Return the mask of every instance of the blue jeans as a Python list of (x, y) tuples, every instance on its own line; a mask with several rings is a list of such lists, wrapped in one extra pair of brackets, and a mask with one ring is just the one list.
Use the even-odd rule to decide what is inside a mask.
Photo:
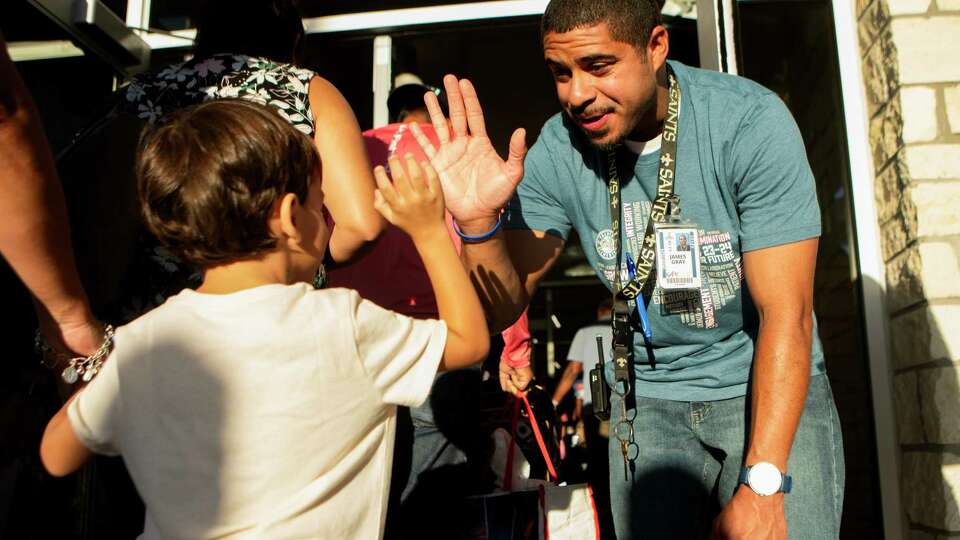
[[(684, 402), (637, 397), (637, 408), (626, 413), (633, 422), (636, 444), (630, 447), (629, 480), (625, 480), (622, 450), (614, 434), (614, 425), (621, 417), (620, 398), (614, 394), (612, 398), (611, 438), (609, 446), (611, 505), (618, 540), (706, 538), (721, 507), (729, 502), (737, 487), (748, 439), (750, 404), (749, 396), (710, 402)], [(793, 478), (793, 489), (785, 498), (785, 510), (790, 540), (838, 538), (839, 533), (845, 475), (840, 425), (827, 375), (812, 375), (804, 410), (788, 461), (788, 472)]]
[(482, 430), (481, 406), (482, 372), (477, 368), (440, 373), (434, 381), (429, 398), (423, 405), (398, 412), (398, 430), (394, 455), (394, 464), (385, 538), (389, 540), (409, 540), (423, 538), (427, 529), (437, 538), (449, 538), (459, 525), (456, 521), (466, 496), (485, 491), (492, 479), (485, 453), (490, 435)]
[(421, 476), (435, 470), (462, 465), (467, 462), (467, 455), (465, 451), (453, 443), (447, 435), (438, 426), (435, 419), (432, 402), (428, 399), (423, 405), (410, 408), (410, 415), (413, 427), (413, 449), (411, 459), (411, 469), (409, 478), (401, 496), (401, 500), (407, 500), (417, 486), (422, 483)]

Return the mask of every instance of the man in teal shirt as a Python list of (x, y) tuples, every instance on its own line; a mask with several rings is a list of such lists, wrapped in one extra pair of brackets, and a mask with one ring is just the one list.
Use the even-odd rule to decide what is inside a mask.
[[(498, 157), (487, 139), (477, 95), (469, 81), (446, 77), (452, 131), (429, 96), (427, 100), (441, 146), (423, 145), (443, 182), (447, 204), (464, 238), (463, 257), (488, 308), (494, 331), (516, 318), (562, 250), (570, 229), (576, 229), (590, 264), (612, 290), (630, 280), (633, 260), (648, 261), (648, 223), (665, 178), (670, 178), (685, 225), (694, 231), (698, 288), (667, 289), (665, 283), (650, 281), (635, 305), (650, 320), (642, 329), (634, 318), (629, 392), (612, 398), (610, 461), (612, 509), (618, 538), (699, 538), (711, 532), (719, 538), (831, 538), (839, 534), (844, 472), (840, 427), (826, 375), (812, 308), (813, 279), (820, 223), (813, 178), (796, 124), (777, 95), (745, 79), (666, 62), (670, 42), (653, 0), (553, 0), (541, 21), (544, 57), (554, 79), (563, 112), (548, 120), (527, 157), (523, 130), (514, 133), (506, 162)], [(506, 389), (521, 392), (533, 374), (529, 370), (507, 370)], [(611, 194), (619, 194), (616, 221), (611, 219)], [(619, 178), (619, 191), (607, 187), (613, 170)]]

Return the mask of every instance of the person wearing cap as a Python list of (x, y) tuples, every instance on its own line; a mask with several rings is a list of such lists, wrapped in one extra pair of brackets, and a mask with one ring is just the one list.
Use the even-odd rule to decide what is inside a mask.
[[(409, 410), (409, 424), (398, 423), (398, 428), (387, 530), (387, 538), (409, 538), (422, 533), (423, 519), (437, 520), (439, 504), (460, 502), (454, 493), (466, 494), (483, 482), (483, 435), (477, 422), (463, 421), (476, 415), (482, 377), (477, 369), (439, 374), (427, 402)], [(396, 227), (389, 224), (370, 250), (355, 261), (328, 269), (327, 278), (329, 287), (348, 287), (357, 290), (360, 296), (388, 309), (416, 318), (437, 318), (437, 305), (424, 266), (409, 236)], [(388, 166), (388, 157), (412, 154), (420, 162), (428, 160), (412, 135), (410, 126), (416, 122), (425, 136), (439, 144), (423, 100), (425, 93), (436, 96), (441, 107), (445, 112), (445, 96), (440, 89), (423, 83), (417, 76), (402, 73), (396, 77), (396, 85), (387, 100), (390, 124), (365, 131), (363, 135), (371, 165)], [(505, 345), (501, 358), (502, 369), (525, 368), (530, 365), (530, 335), (525, 311), (520, 320), (502, 333)], [(447, 219), (449, 233), (459, 251), (460, 243), (448, 212)]]
[[(327, 278), (330, 287), (349, 287), (357, 290), (363, 298), (373, 301), (382, 307), (416, 317), (435, 318), (437, 309), (432, 290), (419, 257), (409, 237), (398, 228), (387, 225), (372, 247), (357, 260), (328, 269)], [(412, 82), (395, 87), (388, 98), (390, 124), (363, 132), (363, 139), (372, 167), (380, 165), (387, 167), (389, 156), (412, 153), (418, 161), (426, 161), (426, 157), (410, 134), (409, 127), (412, 122), (424, 123), (422, 130), (430, 139), (437, 140), (422, 100), (426, 92), (437, 93), (439, 89), (417, 82)], [(447, 214), (448, 226), (451, 219)]]

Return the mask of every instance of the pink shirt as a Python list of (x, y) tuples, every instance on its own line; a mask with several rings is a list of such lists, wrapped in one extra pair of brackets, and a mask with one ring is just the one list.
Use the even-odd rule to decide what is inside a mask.
[[(416, 318), (437, 318), (436, 301), (426, 271), (411, 239), (398, 228), (389, 224), (369, 251), (352, 263), (328, 271), (328, 283), (330, 287), (345, 287), (355, 289), (363, 297), (387, 309)], [(362, 133), (371, 164), (387, 166), (388, 157), (392, 155), (403, 156), (411, 152), (418, 161), (427, 161), (425, 155), (406, 124), (396, 123)], [(526, 310), (519, 320), (502, 333), (505, 345), (501, 360), (513, 367), (523, 367), (530, 363), (530, 336)], [(421, 129), (434, 145), (440, 145), (432, 125), (420, 124)], [(448, 212), (446, 216), (448, 229), (458, 251), (460, 247), (460, 239), (452, 230), (452, 218)]]

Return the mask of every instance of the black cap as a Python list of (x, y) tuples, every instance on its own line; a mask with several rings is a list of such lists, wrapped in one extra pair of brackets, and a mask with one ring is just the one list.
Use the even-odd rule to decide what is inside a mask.
[(397, 122), (399, 114), (403, 111), (409, 111), (419, 109), (425, 107), (423, 97), (425, 93), (431, 92), (437, 95), (443, 113), (447, 115), (447, 104), (445, 93), (439, 88), (423, 84), (413, 83), (408, 83), (394, 88), (390, 93), (387, 100), (387, 104), (390, 122)]

